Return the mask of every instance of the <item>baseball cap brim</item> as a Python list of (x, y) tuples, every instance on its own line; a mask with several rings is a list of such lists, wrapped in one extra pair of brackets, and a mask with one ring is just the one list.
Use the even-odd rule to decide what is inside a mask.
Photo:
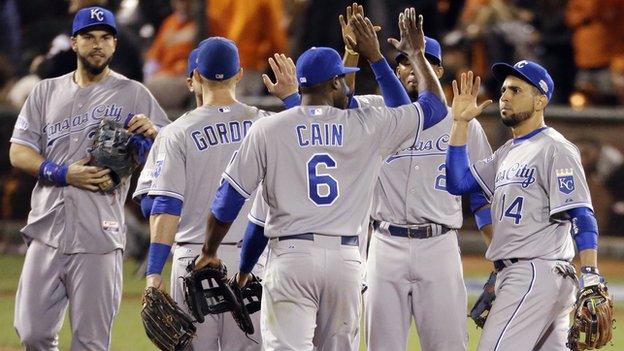
[(81, 28), (73, 33), (72, 36), (76, 36), (77, 35), (94, 29), (94, 27), (101, 27), (106, 29), (110, 31), (113, 35), (117, 35), (117, 29), (114, 27), (110, 25), (103, 23), (95, 23), (91, 24)]
[(513, 66), (509, 64), (505, 63), (496, 63), (492, 66), (491, 70), (494, 76), (498, 81), (502, 83), (509, 75), (517, 77), (534, 86), (543, 93), (545, 94), (542, 89), (542, 88), (534, 84), (531, 79), (519, 71)]
[(342, 75), (343, 74), (348, 74), (358, 72), (360, 69), (357, 67), (343, 67)]

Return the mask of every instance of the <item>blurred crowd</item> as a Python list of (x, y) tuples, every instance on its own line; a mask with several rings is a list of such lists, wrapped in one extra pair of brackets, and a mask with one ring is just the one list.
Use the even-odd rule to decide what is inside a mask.
[[(0, 78), (0, 103), (19, 108), (37, 80), (65, 74), (75, 68), (75, 57), (70, 47), (69, 30), (73, 14), (81, 7), (96, 5), (108, 7), (116, 13), (120, 28), (117, 53), (113, 61), (113, 69), (131, 78), (144, 82), (166, 108), (181, 108), (190, 101), (183, 88), (187, 55), (201, 38), (217, 35), (227, 37), (237, 42), (246, 76), (238, 94), (249, 96), (266, 95), (260, 76), (267, 71), (267, 57), (275, 51), (295, 56), (310, 46), (321, 45), (342, 49), (343, 43), (337, 18), (350, 1), (338, 0), (34, 0), (28, 1), (0, 0)], [(494, 61), (515, 62), (520, 57), (539, 61), (550, 71), (556, 83), (554, 103), (580, 107), (590, 105), (616, 105), (624, 102), (624, 0), (361, 0), (374, 22), (382, 27), (381, 39), (398, 36), (397, 15), (404, 7), (413, 6), (424, 15), (426, 34), (443, 42), (447, 83), (459, 71), (471, 68), (484, 77), (490, 77), (489, 68)], [(374, 80), (363, 79), (357, 92), (368, 93), (375, 91)], [(495, 83), (489, 79), (486, 83), (486, 93), (495, 98), (497, 94)]]
[[(79, 8), (96, 5), (107, 7), (116, 14), (119, 29), (117, 50), (111, 64), (113, 70), (144, 83), (166, 110), (181, 111), (193, 105), (192, 98), (185, 87), (187, 56), (200, 40), (209, 36), (223, 36), (234, 40), (239, 47), (244, 76), (237, 93), (241, 96), (259, 96), (267, 94), (260, 75), (269, 72), (267, 58), (276, 51), (294, 57), (310, 46), (331, 46), (342, 52), (344, 45), (337, 17), (351, 1), (338, 0), (0, 0), (0, 134), (4, 140), (9, 140), (15, 116), (33, 87), (40, 80), (65, 74), (75, 69), (76, 57), (70, 46), (70, 31), (73, 15)], [(424, 15), (425, 34), (438, 39), (443, 45), (444, 82), (450, 83), (457, 73), (470, 69), (485, 78), (484, 94), (494, 99), (498, 97), (497, 86), (489, 73), (489, 68), (494, 61), (516, 62), (519, 58), (535, 60), (547, 68), (556, 82), (553, 103), (578, 108), (591, 105), (614, 106), (624, 103), (624, 0), (361, 0), (373, 22), (382, 27), (379, 34), (384, 52), (391, 61), (395, 55), (385, 43), (385, 38), (398, 37), (397, 16), (405, 7), (412, 6)], [(624, 234), (624, 194), (618, 186), (624, 177), (623, 157), (616, 148), (609, 149), (595, 139), (581, 140), (588, 173), (621, 200), (616, 199), (609, 222)], [(5, 152), (0, 158), (0, 219), (21, 219), (27, 214), (29, 193), (35, 180), (28, 177), (18, 177), (10, 166)], [(358, 77), (357, 94), (374, 93), (377, 89), (372, 75), (366, 73), (367, 65), (361, 65), (365, 72)]]

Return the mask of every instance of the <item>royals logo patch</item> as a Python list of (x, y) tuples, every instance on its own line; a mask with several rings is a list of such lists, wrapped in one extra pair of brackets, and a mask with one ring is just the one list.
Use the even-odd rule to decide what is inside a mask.
[(164, 161), (164, 159), (162, 159), (155, 162), (155, 166), (152, 175), (153, 179), (155, 179), (159, 178), (159, 177), (162, 172)]
[(575, 186), (574, 182), (573, 171), (572, 169), (556, 169), (557, 180), (559, 191), (567, 195), (571, 193), (575, 190)]

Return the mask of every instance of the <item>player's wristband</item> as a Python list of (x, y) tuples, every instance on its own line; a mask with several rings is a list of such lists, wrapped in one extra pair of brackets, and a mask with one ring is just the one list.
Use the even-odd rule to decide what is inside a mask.
[(286, 109), (289, 109), (293, 107), (299, 106), (301, 101), (301, 98), (299, 93), (293, 93), (282, 100), (283, 104)]
[(171, 249), (170, 245), (159, 243), (151, 243), (149, 248), (148, 257), (147, 267), (146, 272), (146, 276), (153, 274), (161, 274), (163, 270), (166, 261), (169, 255)]
[(68, 170), (68, 166), (64, 164), (59, 165), (50, 160), (45, 159), (41, 164), (39, 170), (39, 178), (60, 186), (67, 186), (66, 176)]
[(580, 270), (582, 274), (591, 274), (600, 275), (598, 268), (590, 266), (582, 266)]

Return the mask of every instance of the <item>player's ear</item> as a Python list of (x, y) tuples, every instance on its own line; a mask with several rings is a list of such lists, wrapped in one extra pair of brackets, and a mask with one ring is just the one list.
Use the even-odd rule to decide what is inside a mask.
[(343, 88), (341, 84), (341, 78), (337, 76), (333, 78), (331, 84), (332, 91), (343, 91)]
[(191, 77), (187, 77), (186, 80), (186, 85), (189, 91), (192, 93), (194, 92), (193, 85), (192, 86), (193, 81)]
[(71, 36), (70, 38), (70, 42), (72, 50), (75, 52), (77, 52), (77, 37), (75, 36)]
[(544, 110), (548, 102), (546, 95), (540, 94), (535, 101), (535, 110), (539, 111), (540, 110)]
[(435, 65), (437, 66), (434, 66), (434, 70), (438, 79), (441, 79), (444, 74), (444, 70), (443, 66), (439, 65)]
[(238, 72), (236, 74), (236, 82), (239, 83), (243, 76), (243, 68), (240, 68)]

